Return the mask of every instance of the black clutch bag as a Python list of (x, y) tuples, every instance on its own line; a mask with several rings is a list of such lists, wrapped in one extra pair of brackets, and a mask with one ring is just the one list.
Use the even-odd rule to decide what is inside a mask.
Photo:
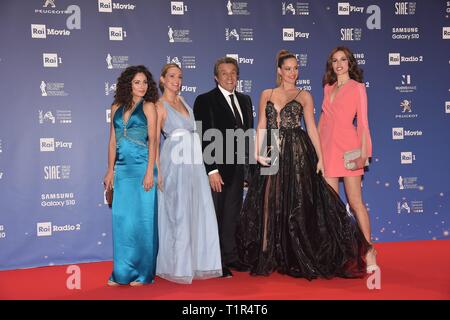
[(112, 188), (108, 189), (107, 189), (105, 193), (105, 199), (107, 203), (110, 208), (112, 207), (113, 197), (114, 189)]

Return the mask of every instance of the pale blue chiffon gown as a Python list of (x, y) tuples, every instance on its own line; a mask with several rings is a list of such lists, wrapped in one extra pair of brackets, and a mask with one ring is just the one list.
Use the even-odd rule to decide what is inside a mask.
[(190, 107), (183, 101), (189, 113), (189, 117), (182, 114), (163, 100), (163, 105), (167, 112), (167, 117), (164, 124), (163, 133), (165, 137), (160, 153), (160, 169), (163, 180), (163, 191), (158, 190), (158, 218), (159, 248), (156, 271), (158, 276), (174, 282), (188, 284), (194, 279), (204, 279), (222, 276), (221, 257), (217, 221), (209, 183), (203, 162), (200, 140), (195, 130), (195, 122), (193, 113)]

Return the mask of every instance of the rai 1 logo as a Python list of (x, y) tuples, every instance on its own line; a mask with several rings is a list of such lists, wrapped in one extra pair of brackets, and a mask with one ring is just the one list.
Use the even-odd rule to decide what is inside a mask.
[(170, 7), (171, 9), (171, 15), (184, 15), (184, 13), (188, 11), (187, 5), (186, 4), (185, 6), (183, 1), (171, 1)]

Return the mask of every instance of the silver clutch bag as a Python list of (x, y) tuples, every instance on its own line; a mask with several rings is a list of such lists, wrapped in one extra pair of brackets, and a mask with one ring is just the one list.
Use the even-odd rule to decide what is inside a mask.
[[(344, 153), (344, 164), (345, 168), (349, 170), (353, 170), (355, 167), (355, 163), (350, 161), (357, 159), (361, 156), (361, 149), (354, 149)], [(366, 159), (365, 165), (363, 166), (368, 166), (369, 164), (369, 159)]]

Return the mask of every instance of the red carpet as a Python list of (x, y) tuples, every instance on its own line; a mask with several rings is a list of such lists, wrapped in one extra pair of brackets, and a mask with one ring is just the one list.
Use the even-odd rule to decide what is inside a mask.
[(269, 300), (328, 299), (450, 299), (450, 240), (439, 241), (425, 241), (377, 244), (378, 260), (381, 270), (381, 288), (369, 290), (367, 286), (367, 279), (350, 279), (315, 280), (311, 282), (304, 279), (297, 279), (277, 274), (266, 277), (254, 277), (244, 273), (234, 272), (234, 278), (196, 281), (191, 285), (178, 285), (156, 277), (155, 284), (140, 287), (109, 287), (105, 284), (111, 272), (112, 262), (106, 262), (79, 264), (81, 271), (81, 289), (68, 290), (65, 283), (69, 276), (66, 272), (68, 266), (58, 266), (0, 272), (0, 299), (109, 299), (220, 300), (254, 300), (265, 299)]

